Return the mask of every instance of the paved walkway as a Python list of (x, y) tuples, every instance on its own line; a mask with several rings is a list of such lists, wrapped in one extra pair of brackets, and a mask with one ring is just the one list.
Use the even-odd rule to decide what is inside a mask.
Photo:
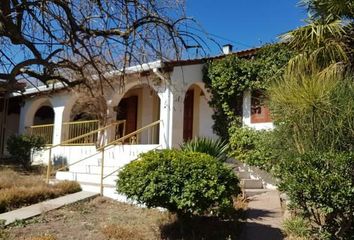
[(11, 224), (17, 220), (22, 220), (30, 218), (41, 214), (45, 212), (59, 208), (65, 205), (97, 196), (99, 194), (88, 192), (82, 191), (75, 193), (71, 194), (54, 199), (53, 199), (36, 204), (26, 207), (21, 208), (16, 210), (0, 214), (0, 220), (6, 220), (5, 225)]
[(283, 219), (283, 215), (280, 203), (279, 192), (275, 190), (253, 196), (249, 198), (250, 200), (246, 214), (247, 214), (247, 218), (241, 234), (241, 240), (279, 240), (283, 239), (283, 237), (280, 229)]

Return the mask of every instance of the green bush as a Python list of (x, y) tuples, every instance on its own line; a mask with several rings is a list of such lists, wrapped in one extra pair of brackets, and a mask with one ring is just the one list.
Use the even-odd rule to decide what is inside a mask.
[(32, 151), (38, 151), (42, 149), (45, 145), (45, 141), (42, 137), (33, 135), (29, 135), (23, 134), (25, 135), (13, 135), (8, 138), (7, 143), (7, 149), (12, 158), (12, 162), (16, 164), (19, 164), (27, 168), (31, 165), (31, 155)]
[(249, 165), (258, 167), (264, 170), (270, 170), (273, 166), (273, 160), (275, 157), (275, 152), (273, 148), (272, 143), (273, 132), (263, 130), (259, 131), (249, 128), (233, 126), (229, 129), (230, 135), (230, 142), (231, 156), (240, 161), (249, 164)]
[(294, 209), (301, 212), (304, 216), (311, 220), (319, 235), (324, 236), (330, 236), (330, 239), (350, 239), (350, 236), (354, 236), (354, 230), (353, 226), (354, 218), (354, 175), (353, 171), (354, 167), (354, 153), (332, 153), (310, 152), (282, 160), (280, 166), (281, 171), (278, 174), (278, 178), (281, 180), (280, 189), (288, 194), (291, 200), (291, 204)]
[(149, 207), (162, 207), (176, 214), (180, 217), (190, 217), (194, 215), (201, 215), (211, 211), (215, 215), (227, 213), (233, 208), (233, 201), (232, 196), (236, 195), (240, 193), (239, 182), (233, 171), (214, 158), (206, 154), (195, 152), (186, 152), (178, 150), (163, 150), (161, 151), (153, 151), (140, 155), (140, 159), (132, 162), (125, 166), (118, 174), (117, 189), (119, 193), (124, 194), (129, 198)]
[(284, 220), (283, 225), (283, 229), (287, 236), (288, 235), (289, 237), (293, 237), (297, 239), (310, 239), (311, 233), (310, 222), (300, 217), (295, 217), (288, 219)]
[(196, 138), (187, 142), (184, 143), (180, 146), (183, 151), (187, 151), (205, 153), (213, 157), (214, 157), (221, 162), (225, 162), (228, 158), (228, 149), (229, 151), (228, 145), (226, 141), (219, 139), (215, 140), (208, 138), (203, 138), (205, 137), (201, 138)]

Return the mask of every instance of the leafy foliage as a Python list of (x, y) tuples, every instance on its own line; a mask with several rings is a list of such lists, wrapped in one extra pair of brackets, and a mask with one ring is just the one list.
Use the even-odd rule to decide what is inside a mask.
[(325, 18), (329, 19), (348, 18), (354, 18), (354, 2), (351, 0), (302, 0), (304, 6), (306, 6), (311, 14), (316, 18), (325, 19)]
[(238, 185), (239, 181), (232, 170), (223, 165), (223, 164), (207, 154), (195, 152), (188, 152), (177, 150), (164, 150), (160, 151), (151, 151), (141, 155), (139, 160), (134, 161), (126, 165), (118, 174), (117, 189), (118, 192), (124, 194), (129, 198), (150, 207), (161, 207), (165, 208), (181, 217), (185, 217), (204, 214), (208, 211), (212, 211), (215, 214), (227, 213), (233, 206), (232, 196), (240, 193), (240, 189)]
[(307, 76), (302, 74), (286, 78), (282, 80), (270, 88), (271, 106), (274, 120), (277, 126), (278, 132), (283, 135), (282, 140), (289, 144), (287, 147), (295, 152), (302, 153), (313, 150), (320, 151), (352, 151), (354, 147), (354, 82), (352, 78), (342, 79), (330, 78), (315, 76)]
[(22, 134), (24, 135), (13, 135), (8, 138), (7, 143), (7, 149), (11, 156), (15, 164), (19, 164), (25, 167), (29, 167), (31, 164), (31, 155), (32, 151), (38, 151), (42, 149), (44, 147), (45, 143), (45, 139), (39, 136)]
[(221, 162), (225, 162), (228, 158), (227, 154), (229, 149), (227, 142), (223, 140), (219, 139), (215, 140), (209, 138), (205, 138), (201, 137), (203, 138), (197, 138), (184, 143), (180, 146), (183, 151), (187, 151), (205, 153), (215, 158), (219, 161)]
[(354, 166), (354, 153), (327, 153), (313, 151), (294, 157), (283, 159), (280, 166), (281, 171), (277, 174), (281, 181), (280, 189), (288, 193), (294, 208), (302, 210), (304, 216), (309, 218), (317, 228), (319, 234), (318, 238), (325, 236), (329, 236), (333, 239), (349, 239), (354, 233), (353, 223), (354, 219), (354, 176), (353, 172)]
[(262, 130), (264, 131), (259, 131), (249, 128), (240, 128), (236, 126), (232, 126), (230, 130), (230, 145), (231, 151), (230, 155), (237, 160), (244, 162), (252, 166), (258, 167), (264, 170), (271, 170), (274, 165), (275, 153), (271, 145), (272, 142), (271, 139), (273, 136), (273, 132)]
[(296, 237), (297, 240), (299, 238), (304, 240), (306, 239), (310, 239), (311, 230), (310, 226), (310, 222), (300, 217), (292, 217), (294, 218), (285, 219), (283, 223), (283, 227), (284, 231), (288, 236), (292, 237)]
[(228, 127), (234, 124), (242, 125), (239, 117), (242, 113), (243, 94), (245, 90), (262, 89), (266, 89), (271, 81), (283, 73), (282, 67), (286, 64), (292, 55), (292, 53), (285, 45), (279, 44), (262, 47), (253, 58), (240, 58), (235, 55), (226, 56), (225, 58), (212, 61), (207, 64), (204, 71), (204, 82), (212, 94), (212, 98), (209, 104), (216, 110), (212, 118), (215, 120), (214, 129), (218, 135), (225, 139), (229, 138)]

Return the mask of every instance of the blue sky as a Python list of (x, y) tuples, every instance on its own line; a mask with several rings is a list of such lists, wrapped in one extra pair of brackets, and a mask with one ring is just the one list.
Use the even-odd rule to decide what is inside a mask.
[[(233, 41), (231, 42), (214, 37), (222, 45), (228, 43), (234, 45), (234, 50), (239, 50), (261, 45), (267, 43), (277, 41), (277, 37), (280, 34), (303, 25), (307, 15), (305, 9), (297, 6), (298, 0), (186, 0), (187, 15), (195, 18), (207, 32), (214, 34)], [(217, 54), (218, 50), (216, 46), (211, 46), (211, 54)]]

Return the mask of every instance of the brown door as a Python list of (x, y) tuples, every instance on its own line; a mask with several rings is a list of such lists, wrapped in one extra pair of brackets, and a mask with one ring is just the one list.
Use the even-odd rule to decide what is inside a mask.
[(192, 139), (193, 135), (193, 118), (194, 98), (194, 90), (188, 90), (185, 97), (184, 104), (184, 114), (183, 133), (183, 137), (184, 141), (187, 141)]
[[(133, 97), (123, 98), (118, 105), (117, 120), (126, 120), (125, 133), (126, 134), (128, 134), (137, 130), (137, 116), (138, 100), (138, 96), (131, 96)], [(121, 131), (120, 135), (122, 136), (123, 133)]]

